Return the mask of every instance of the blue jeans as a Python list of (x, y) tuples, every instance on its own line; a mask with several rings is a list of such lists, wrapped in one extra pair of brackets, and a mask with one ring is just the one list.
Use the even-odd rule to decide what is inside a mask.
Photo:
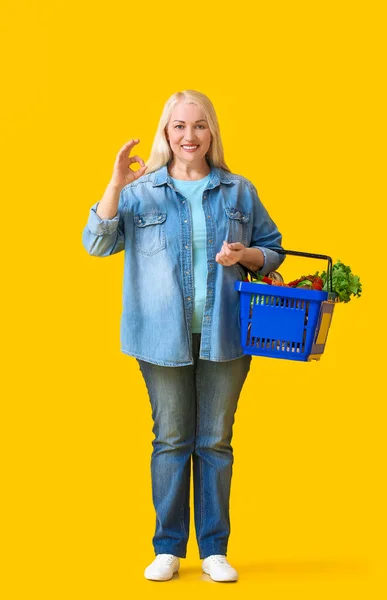
[(147, 387), (152, 409), (154, 439), (151, 460), (152, 496), (156, 514), (156, 525), (153, 543), (155, 554), (168, 553), (185, 558), (189, 534), (190, 516), (190, 496), (191, 454), (193, 463), (194, 511), (196, 535), (201, 560), (212, 554), (227, 554), (228, 539), (230, 534), (229, 499), (234, 457), (231, 444), (234, 416), (242, 387), (250, 369), (251, 354), (224, 363), (198, 359), (201, 333), (193, 333), (194, 365), (178, 367), (160, 366), (137, 359)]

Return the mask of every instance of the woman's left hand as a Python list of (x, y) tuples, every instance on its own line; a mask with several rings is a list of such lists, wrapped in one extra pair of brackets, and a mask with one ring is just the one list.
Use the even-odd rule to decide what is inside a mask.
[(243, 255), (245, 248), (243, 244), (239, 242), (229, 243), (224, 240), (222, 248), (220, 252), (216, 254), (216, 261), (224, 266), (231, 266), (236, 263), (243, 259)]

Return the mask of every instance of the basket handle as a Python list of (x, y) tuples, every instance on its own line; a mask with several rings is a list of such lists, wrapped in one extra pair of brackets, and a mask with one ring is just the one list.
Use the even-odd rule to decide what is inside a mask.
[[(274, 251), (280, 254), (286, 254), (306, 257), (313, 258), (323, 259), (328, 261), (327, 276), (327, 285), (328, 293), (332, 293), (333, 286), (332, 275), (332, 259), (330, 256), (319, 254), (310, 253), (297, 251), (280, 249), (275, 248)], [(256, 278), (256, 273), (240, 263), (239, 263), (243, 269), (247, 270), (251, 277)]]

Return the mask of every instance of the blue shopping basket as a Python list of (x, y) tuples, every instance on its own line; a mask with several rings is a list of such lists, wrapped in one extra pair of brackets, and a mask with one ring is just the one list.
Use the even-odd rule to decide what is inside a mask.
[[(335, 304), (338, 299), (338, 295), (332, 291), (332, 260), (330, 256), (287, 250), (274, 250), (279, 253), (328, 260), (327, 279), (328, 291), (320, 291), (301, 288), (290, 288), (239, 281), (235, 281), (235, 289), (240, 292), (240, 309), (241, 343), (244, 353), (253, 355), (302, 361), (319, 360), (324, 351)], [(257, 275), (245, 266), (241, 265), (255, 279)]]

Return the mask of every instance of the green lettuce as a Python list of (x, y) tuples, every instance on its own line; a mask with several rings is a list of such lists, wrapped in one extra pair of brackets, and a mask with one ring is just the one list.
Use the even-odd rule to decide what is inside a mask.
[[(360, 297), (362, 290), (362, 285), (358, 276), (352, 274), (350, 267), (344, 264), (339, 260), (332, 266), (332, 290), (338, 294), (340, 301), (345, 303), (350, 301), (352, 295)], [(323, 290), (327, 292), (327, 272), (325, 270), (319, 275), (324, 283)]]

